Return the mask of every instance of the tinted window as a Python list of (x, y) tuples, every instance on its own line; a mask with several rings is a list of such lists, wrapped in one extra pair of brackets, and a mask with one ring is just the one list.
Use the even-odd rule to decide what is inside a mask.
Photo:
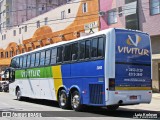
[(50, 61), (50, 50), (47, 50), (46, 53), (45, 65), (49, 65)]
[(34, 52), (31, 56), (31, 62), (30, 67), (34, 67), (35, 63), (35, 54)]
[(45, 51), (43, 51), (41, 52), (40, 61), (40, 65), (43, 66), (45, 61)]
[(10, 66), (14, 68), (17, 68), (16, 59), (17, 58), (13, 58)]
[(81, 41), (83, 42), (80, 42), (79, 46), (80, 48), (79, 59), (84, 59), (85, 55), (85, 41)]
[(92, 41), (91, 53), (91, 57), (97, 57), (97, 51), (98, 39), (96, 38), (95, 37)]
[(36, 55), (35, 66), (39, 66), (40, 53), (36, 53)]
[(90, 43), (91, 45), (90, 40), (86, 40), (85, 44), (86, 42), (85, 47), (85, 58), (90, 58)]
[(27, 67), (26, 66), (27, 59), (26, 54), (23, 58), (23, 68)]
[(105, 55), (104, 54), (104, 39), (103, 38), (99, 38), (98, 43), (98, 57), (101, 56)]
[(61, 46), (62, 47), (58, 47), (57, 50), (57, 62), (62, 62), (62, 57), (63, 47)]
[(20, 57), (20, 68), (22, 68), (23, 64), (23, 57)]
[(27, 58), (27, 67), (30, 67), (30, 62), (31, 58), (30, 60), (30, 55), (28, 55)]
[(53, 48), (51, 54), (51, 64), (55, 64), (56, 62), (57, 49), (58, 48)]
[(71, 45), (67, 45), (65, 46), (64, 55), (64, 61), (70, 61), (71, 55)]
[(16, 65), (18, 69), (19, 67), (19, 56), (16, 60)]
[(72, 46), (72, 50), (71, 57), (72, 61), (77, 60), (78, 56), (78, 43), (73, 43)]

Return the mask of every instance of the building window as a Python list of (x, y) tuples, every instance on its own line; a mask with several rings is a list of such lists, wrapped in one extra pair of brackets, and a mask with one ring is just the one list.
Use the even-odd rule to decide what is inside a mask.
[(48, 17), (46, 17), (44, 23), (45, 21), (45, 25), (49, 24), (48, 23)]
[(4, 34), (4, 41), (6, 38), (6, 34)]
[(138, 0), (125, 0), (125, 4), (126, 4), (137, 1)]
[(21, 34), (21, 28), (19, 28), (19, 34)]
[(37, 46), (36, 47), (36, 48), (40, 48), (40, 45), (39, 45)]
[(19, 53), (19, 50), (16, 50), (16, 55), (20, 54)]
[(16, 30), (13, 30), (13, 35), (16, 36)]
[(23, 48), (22, 51), (23, 54), (25, 52), (25, 48)]
[(62, 11), (61, 14), (61, 19), (65, 19), (65, 11)]
[(82, 5), (82, 9), (83, 13), (88, 12), (87, 3), (83, 3)]
[(5, 57), (8, 58), (8, 52), (5, 52)]
[(3, 28), (5, 28), (5, 26), (6, 22), (3, 22)]
[(10, 57), (13, 57), (13, 51), (10, 51)]
[(68, 9), (68, 13), (71, 13), (71, 9)]
[(160, 0), (150, 0), (150, 13), (151, 15), (160, 14)]
[(27, 32), (27, 26), (25, 26), (25, 32)]
[(30, 47), (29, 46), (28, 51), (32, 51), (32, 47)]
[(126, 23), (126, 28), (129, 29), (139, 30), (138, 20), (137, 15), (138, 14), (131, 14), (133, 15), (129, 15), (125, 17)]
[(41, 27), (40, 26), (40, 21), (37, 21), (37, 28)]
[(115, 8), (114, 10), (108, 11), (108, 22), (109, 26), (111, 24), (117, 23), (117, 12)]
[(1, 58), (3, 58), (3, 52), (1, 52)]

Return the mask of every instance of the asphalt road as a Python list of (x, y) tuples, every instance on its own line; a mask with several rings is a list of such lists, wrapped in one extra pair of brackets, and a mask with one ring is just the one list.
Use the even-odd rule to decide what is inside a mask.
[[(13, 117), (0, 117), (0, 120), (5, 120), (3, 119), (10, 120), (21, 120), (23, 116), (23, 120), (27, 119), (28, 116), (32, 117), (28, 119), (32, 119), (36, 120), (45, 119), (53, 119), (50, 117), (54, 117), (55, 120), (71, 120), (76, 119), (76, 120), (80, 119), (87, 120), (99, 120), (103, 119), (107, 120), (124, 119), (133, 119), (133, 117), (137, 117), (135, 116), (141, 117), (137, 115), (143, 115), (147, 116), (147, 115), (151, 116), (152, 115), (160, 117), (160, 97), (153, 97), (152, 102), (149, 104), (142, 104), (138, 105), (124, 106), (120, 107), (117, 111), (108, 111), (106, 108), (102, 107), (103, 108), (97, 107), (85, 107), (84, 111), (82, 112), (76, 112), (72, 110), (64, 110), (60, 108), (59, 107), (57, 102), (45, 100), (28, 99), (21, 101), (16, 100), (16, 97), (7, 93), (0, 92), (0, 108), (1, 114), (0, 116), (2, 116), (2, 112), (5, 114), (6, 111), (12, 112), (11, 113)], [(42, 118), (38, 118), (41, 117), (42, 115)], [(38, 115), (37, 116), (37, 117), (34, 116)]]

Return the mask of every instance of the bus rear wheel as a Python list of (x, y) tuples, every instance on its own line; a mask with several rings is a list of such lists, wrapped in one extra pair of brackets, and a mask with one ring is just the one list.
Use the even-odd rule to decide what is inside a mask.
[(63, 109), (68, 109), (70, 105), (69, 101), (70, 103), (70, 101), (68, 97), (67, 98), (67, 94), (65, 90), (61, 90), (58, 95), (58, 100), (59, 106)]
[(80, 95), (78, 91), (74, 91), (71, 95), (71, 106), (73, 110), (77, 111), (81, 111), (82, 109), (82, 105), (80, 99)]
[(114, 111), (118, 109), (120, 107), (117, 105), (109, 105), (111, 106), (107, 106), (107, 109), (110, 111)]

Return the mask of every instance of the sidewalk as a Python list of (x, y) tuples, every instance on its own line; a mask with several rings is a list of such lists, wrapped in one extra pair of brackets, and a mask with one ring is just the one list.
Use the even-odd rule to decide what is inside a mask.
[(153, 92), (152, 97), (157, 98), (159, 98), (160, 100), (160, 93), (154, 93)]

